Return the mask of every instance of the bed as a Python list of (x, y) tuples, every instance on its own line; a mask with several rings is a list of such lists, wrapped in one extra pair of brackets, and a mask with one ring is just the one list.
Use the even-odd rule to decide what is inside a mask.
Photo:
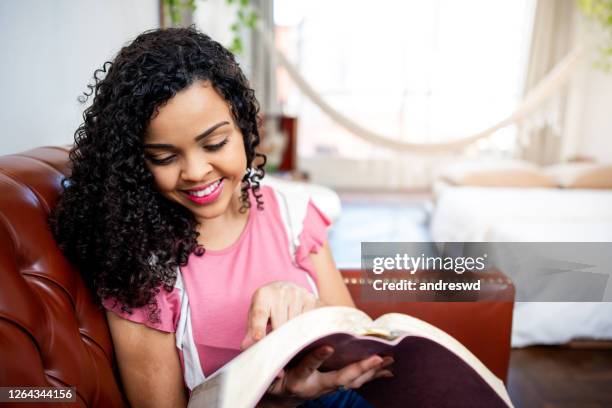
[[(438, 242), (612, 242), (612, 190), (567, 189), (549, 188), (520, 188), (447, 186), (437, 190), (437, 202), (433, 212), (430, 227), (432, 239)], [(512, 339), (513, 348), (537, 344), (562, 344), (575, 339), (612, 339), (612, 303), (592, 302), (522, 302), (515, 305)]]

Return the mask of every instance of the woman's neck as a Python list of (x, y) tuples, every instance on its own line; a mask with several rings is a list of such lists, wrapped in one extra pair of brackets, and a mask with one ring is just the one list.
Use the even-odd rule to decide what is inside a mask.
[(247, 223), (250, 209), (241, 213), (242, 203), (240, 197), (240, 191), (236, 191), (226, 211), (222, 214), (214, 218), (197, 220), (199, 221), (198, 231), (200, 235), (198, 238), (198, 243), (208, 249), (213, 250), (218, 250), (223, 249), (233, 244), (241, 235)]

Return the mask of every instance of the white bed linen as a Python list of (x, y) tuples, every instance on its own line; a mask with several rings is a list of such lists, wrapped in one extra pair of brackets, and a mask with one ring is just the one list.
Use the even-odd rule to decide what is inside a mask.
[[(433, 240), (437, 242), (457, 241), (462, 242), (476, 241), (497, 242), (612, 242), (612, 190), (579, 190), (449, 187), (441, 191), (430, 227)], [(612, 339), (612, 303), (560, 302), (523, 302), (515, 304), (512, 336), (512, 347), (520, 347), (536, 344), (561, 344), (577, 338)]]
[[(555, 223), (559, 225), (570, 224), (612, 222), (612, 190), (598, 190), (535, 188), (525, 189), (513, 188), (448, 187), (440, 192), (430, 226), (433, 240), (439, 242), (455, 242), (486, 241), (491, 228), (499, 224), (532, 223)], [(572, 238), (561, 241), (574, 241)], [(523, 238), (522, 242), (529, 242)]]

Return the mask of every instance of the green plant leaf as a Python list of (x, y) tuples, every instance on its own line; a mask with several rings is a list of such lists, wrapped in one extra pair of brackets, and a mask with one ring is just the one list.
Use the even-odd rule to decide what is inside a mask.
[[(254, 10), (250, 10), (251, 0), (226, 0), (226, 4), (231, 5), (237, 5), (235, 14), (236, 19), (229, 27), (234, 36), (230, 46), (228, 48), (234, 53), (239, 54), (244, 51), (244, 45), (240, 34), (243, 28), (247, 28), (252, 29), (256, 26), (259, 16)], [(171, 22), (172, 26), (180, 26), (183, 18), (183, 11), (187, 9), (194, 11), (197, 9), (197, 0), (162, 0), (162, 4)], [(592, 1), (590, 0), (578, 0), (581, 1)]]
[(172, 24), (175, 26), (179, 25), (181, 21), (181, 14), (179, 9), (177, 8), (173, 8), (170, 13)]
[(600, 61), (596, 62), (594, 65), (606, 72), (610, 72), (612, 67), (612, 0), (577, 0), (577, 4), (581, 11), (591, 20), (601, 26), (601, 28), (606, 32), (606, 37), (600, 41), (602, 42), (598, 47), (600, 55)]
[(233, 52), (238, 54), (242, 53), (243, 49), (243, 45), (242, 40), (240, 37), (234, 37), (232, 42), (230, 46), (230, 50)]
[(255, 26), (259, 18), (259, 16), (255, 11), (251, 11), (247, 19), (246, 24), (249, 28), (255, 28)]

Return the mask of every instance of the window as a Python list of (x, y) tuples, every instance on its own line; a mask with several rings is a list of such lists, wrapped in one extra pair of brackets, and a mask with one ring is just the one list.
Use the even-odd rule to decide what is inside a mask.
[[(470, 135), (498, 122), (513, 111), (521, 100), (524, 68), (530, 39), (534, 0), (517, 0), (498, 2), (483, 0), (382, 1), (370, 2), (352, 0), (275, 0), (274, 11), (277, 43), (306, 79), (333, 107), (365, 127), (395, 139), (420, 143), (441, 142)], [(371, 145), (338, 126), (324, 113), (301, 93), (280, 68), (277, 74), (278, 100), (285, 113), (299, 117), (299, 151), (302, 158), (317, 157), (334, 157), (360, 159), (384, 159), (393, 153)], [(515, 129), (507, 128), (491, 139), (495, 147), (502, 150), (514, 145)]]

